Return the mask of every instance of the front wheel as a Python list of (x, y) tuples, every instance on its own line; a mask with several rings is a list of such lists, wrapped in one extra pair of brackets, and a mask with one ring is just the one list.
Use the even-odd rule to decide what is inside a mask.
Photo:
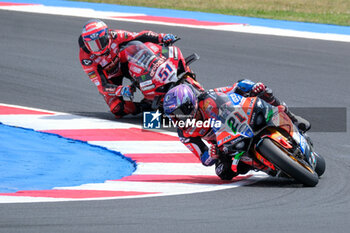
[(271, 139), (266, 138), (259, 144), (258, 149), (262, 155), (276, 166), (285, 173), (299, 182), (307, 186), (313, 187), (317, 185), (318, 181), (318, 174), (309, 166), (305, 163), (300, 162), (296, 159), (289, 156), (287, 151), (285, 151), (277, 146)]
[(326, 167), (326, 163), (324, 158), (322, 158), (324, 157), (320, 155), (316, 153), (315, 152), (316, 164), (315, 170), (318, 175), (318, 176), (322, 176), (324, 174)]

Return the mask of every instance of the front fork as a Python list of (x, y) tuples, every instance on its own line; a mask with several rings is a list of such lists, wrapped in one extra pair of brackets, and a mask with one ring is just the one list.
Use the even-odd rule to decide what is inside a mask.
[[(291, 136), (294, 140), (297, 146), (297, 148), (291, 144), (285, 136), (276, 129), (272, 128), (271, 128), (267, 130), (270, 132), (262, 136), (261, 139), (262, 140), (265, 138), (269, 138), (272, 140), (282, 148), (286, 150), (287, 151), (291, 151), (294, 147), (294, 151), (291, 156), (294, 159), (296, 159), (296, 155), (301, 153), (305, 158), (304, 160), (314, 169), (316, 165), (316, 159), (314, 153), (313, 154), (312, 144), (309, 139), (299, 132), (294, 132)], [(272, 168), (269, 164), (270, 163), (273, 167), (273, 164), (272, 164), (265, 159), (254, 147), (254, 150), (256, 154), (255, 155), (258, 159), (260, 161), (269, 167)], [(258, 141), (257, 146), (259, 143)]]
[(274, 129), (269, 129), (267, 133), (262, 136), (258, 142), (254, 146), (254, 148), (252, 148), (250, 153), (253, 155), (253, 161), (255, 157), (263, 166), (256, 164), (255, 167), (259, 170), (265, 171), (267, 172), (273, 170), (271, 171), (276, 171), (277, 169), (276, 168), (271, 162), (258, 152), (257, 147), (261, 141), (265, 139), (265, 138), (269, 138), (277, 143), (286, 149), (291, 149), (292, 147), (286, 138), (278, 131)]

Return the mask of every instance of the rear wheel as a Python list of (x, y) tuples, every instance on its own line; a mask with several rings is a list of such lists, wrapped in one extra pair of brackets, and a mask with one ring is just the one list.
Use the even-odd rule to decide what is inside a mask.
[(305, 161), (305, 163), (289, 156), (287, 151), (285, 151), (277, 146), (271, 139), (265, 138), (259, 145), (258, 149), (262, 155), (285, 173), (299, 182), (307, 186), (313, 187), (317, 185), (318, 181), (318, 175)]

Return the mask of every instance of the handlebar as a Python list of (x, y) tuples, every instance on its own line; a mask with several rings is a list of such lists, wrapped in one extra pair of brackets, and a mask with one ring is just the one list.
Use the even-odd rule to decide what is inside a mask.
[(181, 39), (180, 37), (175, 36), (175, 40), (171, 42), (166, 44), (165, 42), (164, 45), (165, 46), (169, 46), (173, 45), (173, 44)]

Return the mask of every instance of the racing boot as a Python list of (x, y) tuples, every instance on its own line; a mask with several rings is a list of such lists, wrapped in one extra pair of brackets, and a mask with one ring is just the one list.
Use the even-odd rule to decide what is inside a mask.
[[(237, 166), (237, 173), (243, 175), (247, 173), (252, 170), (254, 170), (254, 168), (250, 165), (242, 161), (239, 161), (238, 165)], [(251, 164), (254, 162), (250, 162)]]
[(233, 178), (234, 177), (238, 175), (238, 174), (234, 172), (231, 168), (232, 160), (231, 161), (228, 159), (220, 159), (216, 162), (215, 167), (215, 171), (217, 175), (218, 176), (222, 179), (220, 180), (232, 180)]

